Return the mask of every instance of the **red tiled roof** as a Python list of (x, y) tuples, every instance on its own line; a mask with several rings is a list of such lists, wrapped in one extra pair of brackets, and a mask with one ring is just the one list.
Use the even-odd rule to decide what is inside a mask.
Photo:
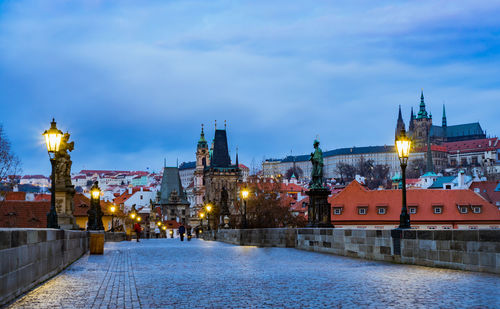
[(26, 192), (7, 192), (5, 196), (5, 200), (8, 201), (25, 201), (26, 199)]
[(463, 141), (445, 143), (442, 145), (446, 147), (448, 152), (454, 152), (458, 151), (463, 152), (479, 152), (496, 149), (500, 148), (500, 143), (498, 142), (498, 138), (494, 138)]
[(238, 167), (241, 169), (245, 169), (249, 170), (249, 168), (243, 164), (239, 164)]
[(0, 205), (0, 227), (21, 228), (47, 228), (47, 214), (50, 209), (50, 202), (22, 201), (3, 201)]
[[(417, 213), (411, 215), (412, 222), (439, 222), (458, 223), (469, 222), (500, 223), (500, 212), (496, 207), (480, 196), (469, 190), (436, 190), (416, 189), (418, 190), (407, 190), (407, 203), (408, 207), (417, 206)], [(336, 195), (329, 198), (329, 202), (333, 208), (338, 207), (343, 207), (342, 215), (334, 215), (332, 210), (332, 219), (334, 222), (341, 222), (378, 223), (382, 222), (391, 223), (398, 223), (401, 210), (401, 206), (402, 190), (377, 190), (371, 191), (361, 185), (357, 182), (353, 180), (343, 191)], [(458, 205), (469, 206), (482, 206), (481, 213), (475, 214), (470, 210), (466, 215), (459, 212)], [(387, 206), (386, 214), (380, 216), (377, 212), (377, 206)], [(368, 208), (367, 215), (362, 215), (358, 214), (358, 206), (363, 206)], [(433, 206), (442, 206), (442, 214), (436, 214), (433, 213)]]
[(472, 182), (470, 187), (468, 188), (473, 191), (477, 188), (481, 192), (477, 193), (480, 195), (488, 201), (493, 204), (496, 205), (497, 202), (500, 202), (500, 191), (495, 191), (495, 190), (499, 184), (499, 181), (484, 181), (480, 182)]
[(51, 199), (51, 194), (36, 194), (35, 197), (35, 201), (50, 201)]

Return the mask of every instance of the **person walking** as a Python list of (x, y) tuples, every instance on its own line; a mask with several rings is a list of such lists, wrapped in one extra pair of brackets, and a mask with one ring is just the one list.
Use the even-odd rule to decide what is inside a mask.
[(155, 229), (155, 234), (156, 238), (159, 238), (160, 236), (160, 230), (158, 226), (156, 226)]
[(140, 234), (142, 230), (142, 229), (139, 223), (137, 221), (134, 225), (134, 231), (136, 232), (137, 238), (137, 242), (141, 241), (140, 240)]
[(180, 240), (183, 241), (184, 239), (184, 235), (186, 230), (183, 224), (181, 224), (178, 229), (178, 231), (180, 236)]

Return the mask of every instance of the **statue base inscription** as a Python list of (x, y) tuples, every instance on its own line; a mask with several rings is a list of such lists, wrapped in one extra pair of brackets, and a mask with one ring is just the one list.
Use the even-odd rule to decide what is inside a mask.
[(308, 227), (329, 227), (333, 228), (331, 221), (331, 207), (328, 201), (328, 197), (330, 193), (329, 189), (323, 188), (318, 189), (311, 189), (305, 193), (309, 196), (310, 202), (308, 208)]

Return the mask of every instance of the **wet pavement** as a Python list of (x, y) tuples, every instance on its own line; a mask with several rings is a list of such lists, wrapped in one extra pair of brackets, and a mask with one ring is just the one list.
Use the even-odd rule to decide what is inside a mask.
[(189, 242), (176, 239), (153, 239), (134, 242), (106, 243), (104, 256), (86, 255), (55, 277), (10, 304), (7, 308), (249, 308), (271, 307), (276, 308), (366, 308), (500, 308), (500, 276), (496, 275), (361, 260), (293, 249), (245, 247), (195, 239)]

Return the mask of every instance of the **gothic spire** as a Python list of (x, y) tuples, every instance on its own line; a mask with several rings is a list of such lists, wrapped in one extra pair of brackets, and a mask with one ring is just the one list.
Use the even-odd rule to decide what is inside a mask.
[(445, 105), (443, 103), (443, 112), (442, 121), (442, 125), (443, 129), (445, 127), (447, 127), (447, 121), (445, 109)]
[(415, 119), (415, 115), (413, 109), (413, 107), (411, 107), (411, 112), (409, 126), (409, 131), (410, 133), (413, 132), (414, 128), (414, 124), (413, 122)]
[(421, 100), (419, 108), (419, 110), (418, 114), (417, 119), (426, 118), (428, 118), (428, 114), (427, 113), (425, 104), (424, 99), (423, 90), (422, 88), (421, 95)]
[(236, 167), (239, 167), (238, 152), (238, 147), (236, 147)]
[(399, 105), (399, 111), (398, 116), (396, 129), (395, 134), (395, 135), (396, 140), (401, 131), (405, 129), (405, 125), (403, 119), (401, 109), (401, 105)]

